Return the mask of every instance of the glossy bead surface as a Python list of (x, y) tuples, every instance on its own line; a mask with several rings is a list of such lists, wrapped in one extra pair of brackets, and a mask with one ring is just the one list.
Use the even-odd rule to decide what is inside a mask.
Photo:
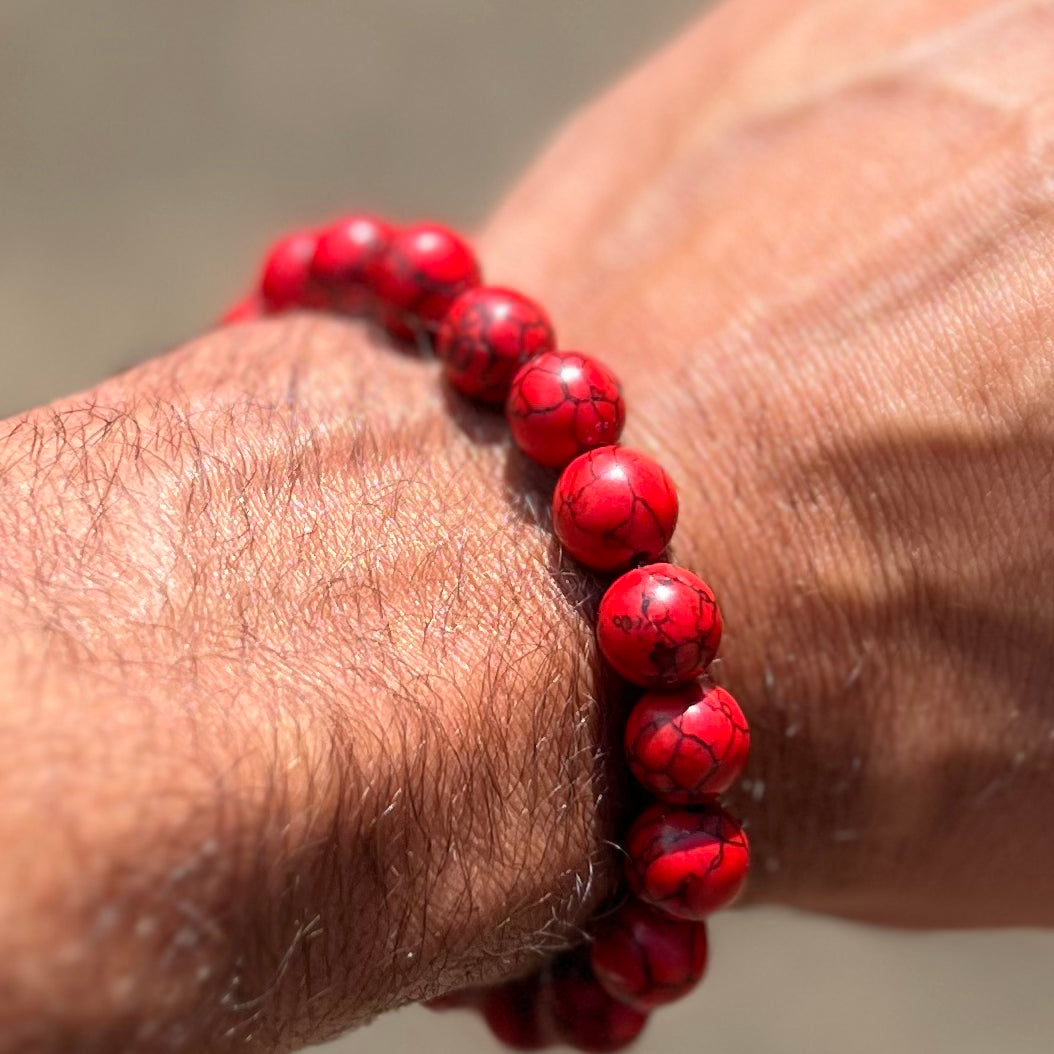
[(399, 231), (393, 236), (376, 272), (374, 285), (378, 297), (388, 311), (402, 317), (408, 323), (434, 329), (459, 295), (480, 283), (480, 268), (472, 251), (460, 237), (445, 227), (431, 224), (420, 224)]
[(706, 680), (692, 683), (674, 691), (647, 693), (638, 700), (627, 721), (624, 738), (626, 758), (631, 771), (640, 784), (654, 796), (670, 803), (689, 804), (698, 803), (728, 790), (741, 773), (749, 755), (750, 737), (748, 724), (736, 700), (724, 689)]
[(317, 235), (310, 231), (296, 231), (282, 238), (271, 248), (265, 260), (260, 283), (260, 294), (267, 309), (275, 313), (296, 308), (317, 308), (325, 305), (325, 298), (314, 285), (311, 275), (311, 267), (317, 243)]
[(589, 1052), (606, 1052), (619, 1050), (629, 1045), (639, 1036), (647, 1022), (647, 1014), (613, 998), (588, 970), (573, 970), (551, 980), (551, 1010), (554, 1027), (559, 1038), (576, 1049)]
[(594, 974), (607, 992), (615, 998), (643, 1011), (680, 999), (696, 986), (705, 972), (708, 952), (707, 931), (704, 923), (674, 919), (636, 900), (629, 900), (603, 923), (591, 946), (591, 956)]
[(656, 558), (663, 552), (672, 537), (678, 514), (678, 501), (675, 487), (667, 474), (655, 461), (638, 452), (617, 446), (603, 446), (579, 456), (566, 467), (556, 486), (552, 506), (554, 532), (566, 551), (577, 560), (595, 570), (608, 571)]
[(540, 1012), (539, 997), (541, 981), (537, 973), (524, 978), (515, 980), (487, 989), (481, 999), (481, 1008), (483, 1016), (494, 1036), (511, 1049), (520, 1050), (538, 1050), (550, 1045), (554, 1037)]
[(614, 444), (621, 434), (625, 419), (625, 407), (619, 382), (612, 372), (596, 360), (579, 352), (556, 351), (537, 355), (514, 376), (506, 406), (506, 415), (514, 441), (527, 456), (546, 467), (562, 467), (580, 454), (600, 446)]
[(463, 293), (455, 300), (441, 323), (436, 344), (436, 353), (450, 382), (462, 393), (485, 402), (498, 403), (506, 398), (513, 378), (522, 365), (537, 354), (553, 350), (555, 339), (553, 328), (548, 316), (538, 304), (517, 292), (497, 287), (477, 287)]
[(721, 641), (721, 612), (709, 586), (690, 571), (672, 564), (649, 564), (628, 571), (609, 586), (597, 613), (597, 642), (601, 653), (618, 674), (643, 688), (670, 688), (699, 676), (712, 660)]
[(326, 228), (319, 234), (311, 265), (311, 275), (318, 288), (324, 291), (333, 309), (349, 314), (361, 312), (368, 307), (373, 297), (378, 268), (393, 235), (392, 227), (377, 218), (367, 215), (352, 215), (344, 218)]
[(738, 821), (716, 804), (693, 810), (658, 803), (647, 809), (632, 825), (625, 841), (627, 879), (631, 889), (639, 898), (676, 918), (700, 921), (712, 913), (731, 904), (743, 886), (749, 866), (749, 847), (745, 833)]

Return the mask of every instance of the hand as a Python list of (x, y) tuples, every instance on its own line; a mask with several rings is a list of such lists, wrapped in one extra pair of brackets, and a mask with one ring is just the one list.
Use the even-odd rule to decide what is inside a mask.
[(625, 380), (630, 408), (625, 442), (655, 453), (681, 486), (682, 512), (674, 554), (709, 580), (723, 603), (727, 628), (719, 674), (744, 705), (754, 728), (754, 756), (739, 801), (755, 845), (752, 897), (880, 922), (925, 926), (1051, 923), (1054, 919), (1054, 844), (1048, 836), (1054, 757), (1052, 554), (1054, 435), (1054, 210), (1051, 193), (1054, 4), (897, 2), (865, 12), (857, 3), (775, 1), (724, 5), (574, 122), (489, 225), (483, 251), (494, 272), (542, 298), (560, 322), (564, 346), (598, 348)]

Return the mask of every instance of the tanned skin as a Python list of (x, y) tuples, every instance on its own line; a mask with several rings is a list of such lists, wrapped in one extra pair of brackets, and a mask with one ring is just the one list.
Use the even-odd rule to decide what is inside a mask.
[[(599, 681), (589, 640), (590, 585), (560, 562), (545, 526), (545, 479), (508, 452), (500, 419), (476, 413), (437, 383), (435, 365), (397, 354), (361, 325), (300, 315), (219, 331), (91, 390), (4, 423), (0, 445), (0, 1052), (283, 1051), (322, 1039), (405, 1001), (517, 972), (569, 941), (616, 886), (621, 767), (612, 735), (623, 702)], [(742, 702), (755, 730), (755, 755), (733, 807), (747, 819), (757, 858), (749, 898), (899, 926), (1050, 924), (1054, 919), (1054, 668), (1054, 4), (939, 0), (729, 0), (574, 120), (488, 223), (478, 243), (490, 275), (540, 298), (558, 322), (563, 346), (597, 351), (623, 379), (630, 412), (625, 441), (659, 458), (679, 483), (683, 510), (674, 555), (715, 586), (729, 626), (717, 675)]]

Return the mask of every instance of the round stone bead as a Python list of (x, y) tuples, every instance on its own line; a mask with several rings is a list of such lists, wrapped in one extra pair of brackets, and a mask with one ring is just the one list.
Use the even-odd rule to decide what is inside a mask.
[(379, 219), (368, 215), (352, 215), (332, 224), (319, 234), (311, 266), (312, 278), (318, 288), (324, 291), (333, 309), (349, 314), (360, 313), (369, 307), (373, 296), (378, 268), (393, 235), (392, 227)]
[(700, 803), (729, 789), (741, 773), (749, 755), (750, 737), (748, 724), (739, 706), (730, 693), (706, 679), (670, 692), (647, 693), (639, 699), (628, 719), (625, 731), (625, 753), (630, 770), (643, 787), (656, 797), (668, 802), (682, 804)]
[(223, 315), (218, 325), (223, 326), (233, 325), (261, 318), (264, 313), (264, 307), (258, 295), (254, 293), (246, 296), (231, 306)]
[(432, 224), (420, 224), (398, 231), (392, 238), (376, 272), (375, 290), (385, 309), (409, 324), (434, 330), (460, 293), (479, 284), (481, 276), (479, 265), (471, 249), (458, 235), (444, 227)]
[(268, 311), (275, 313), (296, 308), (316, 308), (325, 306), (325, 298), (315, 286), (311, 277), (311, 266), (317, 243), (317, 234), (310, 231), (296, 231), (282, 238), (270, 250), (265, 260), (260, 283), (261, 298)]
[(716, 804), (693, 810), (657, 803), (646, 810), (632, 825), (625, 841), (627, 879), (631, 889), (640, 899), (679, 919), (699, 921), (732, 903), (743, 886), (749, 866), (749, 846), (743, 827), (728, 813)]
[(595, 570), (608, 571), (656, 558), (663, 552), (672, 537), (678, 514), (678, 500), (675, 487), (666, 472), (653, 460), (638, 452), (617, 446), (604, 446), (580, 455), (567, 466), (556, 485), (552, 507), (554, 532), (566, 551), (577, 560)]
[(559, 1039), (578, 1050), (590, 1052), (606, 1052), (619, 1050), (629, 1045), (639, 1036), (647, 1022), (647, 1015), (641, 1011), (615, 999), (604, 989), (588, 968), (558, 969), (551, 982), (550, 1002), (553, 1025)]
[(497, 287), (476, 287), (461, 294), (453, 303), (441, 323), (436, 344), (436, 353), (451, 384), (467, 396), (489, 403), (499, 403), (505, 400), (514, 375), (526, 362), (539, 353), (551, 351), (555, 343), (553, 327), (547, 313), (532, 300), (514, 291)]
[(600, 602), (597, 620), (597, 639), (601, 653), (618, 674), (635, 684), (653, 688), (672, 687), (689, 681), (701, 674), (717, 652), (722, 632), (722, 618), (713, 593), (703, 581), (689, 571), (668, 563), (656, 563), (629, 571), (613, 582)]
[(621, 434), (625, 419), (625, 406), (618, 380), (608, 368), (591, 357), (572, 351), (554, 351), (538, 355), (522, 367), (513, 379), (506, 407), (506, 415), (514, 441), (529, 458), (548, 467), (562, 467), (579, 455), (594, 448), (615, 443)]
[(408, 344), (415, 344), (423, 330), (415, 323), (408, 322), (407, 317), (398, 312), (383, 307), (379, 313), (378, 321), (392, 339), (396, 341)]
[(591, 946), (592, 966), (597, 979), (611, 996), (639, 1010), (646, 1011), (681, 998), (694, 988), (703, 976), (707, 964), (708, 944), (705, 924), (674, 919), (636, 900), (629, 900), (602, 925)]
[(543, 1020), (539, 1005), (540, 975), (536, 973), (525, 978), (514, 980), (488, 989), (482, 994), (481, 1005), (482, 1014), (494, 1036), (511, 1049), (520, 1050), (538, 1050), (550, 1045), (553, 1039), (547, 1022)]

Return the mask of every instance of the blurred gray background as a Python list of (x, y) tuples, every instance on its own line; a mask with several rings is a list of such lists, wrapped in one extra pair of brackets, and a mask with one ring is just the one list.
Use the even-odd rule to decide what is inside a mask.
[[(0, 413), (9, 413), (76, 388), (200, 332), (247, 283), (267, 238), (283, 227), (362, 205), (469, 225), (479, 221), (566, 114), (704, 7), (702, 0), (531, 0), (519, 3), (472, 0), (185, 0), (167, 4), (126, 0), (0, 0)], [(656, 1016), (638, 1050), (647, 1052), (742, 1054), (992, 1054), (1049, 1054), (1054, 1048), (1054, 936), (1042, 933), (898, 934), (768, 910), (722, 916), (713, 926), (713, 967), (697, 997)], [(496, 1051), (479, 1021), (464, 1014), (431, 1015), (411, 1007), (325, 1049), (331, 1054), (386, 1054), (427, 1045), (430, 1054)]]

